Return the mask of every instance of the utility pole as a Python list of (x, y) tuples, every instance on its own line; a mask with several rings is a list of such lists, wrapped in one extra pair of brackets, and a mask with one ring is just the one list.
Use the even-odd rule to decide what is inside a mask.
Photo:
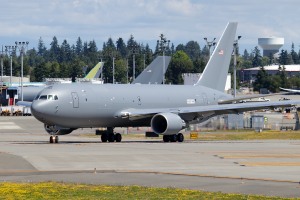
[(27, 48), (29, 43), (28, 41), (26, 42), (17, 42), (16, 40), (15, 45), (16, 43), (16, 49), (19, 49), (21, 56), (21, 101), (23, 101), (23, 57), (25, 53), (25, 51)]
[(238, 41), (241, 37), (242, 36), (238, 36), (238, 39), (234, 41), (233, 45), (234, 49), (233, 47), (234, 59), (234, 97), (236, 97), (236, 71), (237, 61)]
[(2, 48), (0, 55), (1, 57), (1, 83), (3, 86), (3, 62), (4, 56), (3, 45)]
[(206, 41), (206, 45), (208, 46), (209, 52), (209, 59), (211, 55), (211, 48), (213, 45), (213, 48), (216, 44), (215, 40), (217, 39), (215, 37), (212, 41), (208, 41), (208, 40), (205, 36), (204, 40)]
[(138, 54), (138, 46), (135, 41), (133, 44), (131, 44), (128, 46), (130, 50), (130, 52), (133, 56), (133, 82), (135, 79), (135, 55)]
[(165, 84), (165, 51), (168, 47), (169, 49), (169, 46), (170, 40), (167, 40), (165, 36), (162, 34), (158, 37), (160, 37), (160, 40), (157, 40), (157, 42), (158, 50), (163, 53), (163, 74), (162, 72), (163, 76), (163, 84)]
[(12, 84), (12, 57), (14, 53), (15, 55), (16, 50), (16, 46), (5, 46), (5, 49), (6, 53), (10, 58), (10, 87)]
[(113, 59), (113, 84), (115, 84), (115, 65), (114, 60), (115, 62), (115, 57), (111, 58)]

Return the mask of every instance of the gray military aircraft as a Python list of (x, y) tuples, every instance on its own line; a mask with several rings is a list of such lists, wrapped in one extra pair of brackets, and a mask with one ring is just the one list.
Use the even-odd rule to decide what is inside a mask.
[(102, 132), (101, 138), (102, 142), (121, 142), (122, 138), (121, 133), (114, 133), (114, 127), (151, 127), (153, 131), (157, 134), (163, 135), (163, 142), (180, 142), (184, 141), (184, 136), (180, 131), (193, 123), (199, 123), (217, 115), (232, 113), (241, 113), (245, 111), (255, 110), (263, 108), (272, 108), (282, 106), (291, 106), (300, 102), (289, 101), (244, 103), (232, 103), (236, 101), (232, 96), (224, 93), (225, 84), (233, 48), (233, 44), (237, 27), (237, 22), (230, 22), (227, 26), (220, 39), (201, 77), (195, 85), (189, 85), (127, 84), (105, 84), (101, 85), (85, 84), (59, 84), (50, 86), (41, 91), (31, 105), (31, 110), (34, 117), (43, 123), (46, 131), (50, 134), (50, 143), (58, 143), (58, 135), (68, 134), (78, 128), (106, 127), (106, 130)]

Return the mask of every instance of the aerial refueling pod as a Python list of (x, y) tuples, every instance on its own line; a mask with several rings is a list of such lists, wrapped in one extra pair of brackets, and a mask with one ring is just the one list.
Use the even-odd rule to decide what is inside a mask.
[(151, 127), (153, 131), (157, 134), (168, 135), (178, 134), (178, 132), (184, 128), (185, 128), (186, 124), (184, 120), (182, 120), (182, 118), (176, 114), (172, 113), (159, 113), (155, 115), (154, 115), (151, 120)]
[(71, 133), (74, 129), (70, 128), (60, 128), (54, 125), (52, 126), (45, 124), (44, 123), (44, 127), (47, 133), (51, 135), (66, 135)]

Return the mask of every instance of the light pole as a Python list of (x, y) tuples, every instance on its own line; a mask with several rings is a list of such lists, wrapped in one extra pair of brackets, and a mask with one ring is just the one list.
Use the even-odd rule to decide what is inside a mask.
[(1, 83), (3, 86), (3, 64), (4, 54), (3, 47), (2, 45), (1, 55), (0, 53), (1, 59)]
[(138, 45), (134, 42), (133, 44), (129, 45), (129, 47), (130, 51), (133, 56), (133, 82), (135, 79), (135, 54), (138, 54)]
[(170, 40), (167, 40), (165, 36), (162, 34), (158, 37), (160, 37), (160, 40), (157, 40), (157, 42), (158, 50), (162, 52), (163, 54), (163, 74), (162, 72), (163, 78), (163, 84), (165, 84), (165, 51), (169, 46)]
[(28, 41), (26, 42), (17, 42), (16, 40), (15, 45), (16, 43), (16, 49), (19, 49), (21, 56), (21, 101), (23, 101), (23, 57), (25, 53), (25, 49), (26, 49), (29, 43)]
[(238, 39), (234, 41), (233, 45), (234, 49), (233, 47), (234, 55), (234, 97), (236, 97), (236, 72), (237, 60), (236, 56), (237, 57), (238, 41), (241, 37), (242, 36), (238, 36)]
[(5, 46), (5, 49), (6, 53), (10, 58), (10, 87), (12, 83), (12, 57), (13, 55), (16, 51), (16, 46)]
[(216, 44), (215, 40), (217, 39), (215, 37), (212, 41), (208, 41), (206, 37), (203, 39), (205, 40), (209, 50), (209, 59), (211, 55), (211, 50), (210, 50), (212, 46), (215, 46)]
[(115, 57), (111, 58), (113, 59), (113, 84), (115, 84), (115, 65), (114, 60), (115, 62)]

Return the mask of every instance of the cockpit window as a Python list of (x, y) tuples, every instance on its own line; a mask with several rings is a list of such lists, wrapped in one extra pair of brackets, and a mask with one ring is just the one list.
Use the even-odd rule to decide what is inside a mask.
[(41, 95), (41, 97), (40, 95), (38, 99), (43, 100), (58, 100), (58, 96), (56, 95)]
[(47, 95), (42, 95), (38, 98), (41, 100), (46, 100), (47, 99)]

